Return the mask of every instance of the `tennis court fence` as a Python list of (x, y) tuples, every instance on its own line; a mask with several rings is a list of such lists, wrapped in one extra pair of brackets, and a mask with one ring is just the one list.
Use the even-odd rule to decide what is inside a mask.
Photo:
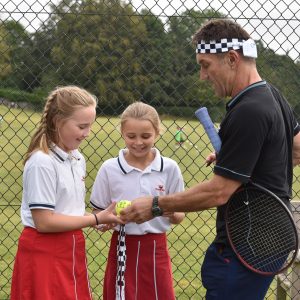
[[(191, 37), (204, 21), (210, 18), (231, 18), (241, 23), (257, 42), (258, 52), (257, 66), (261, 76), (278, 87), (289, 101), (297, 116), (300, 117), (300, 29), (300, 4), (298, 0), (237, 1), (143, 0), (49, 0), (4, 0), (0, 5), (0, 215), (0, 300), (9, 299), (12, 270), (19, 236), (22, 229), (20, 218), (20, 205), (22, 197), (22, 183), (23, 161), (31, 136), (38, 124), (45, 97), (55, 86), (71, 84), (84, 87), (99, 98), (97, 117), (88, 140), (82, 144), (81, 150), (87, 161), (86, 186), (87, 190), (86, 207), (90, 211), (89, 198), (94, 179), (99, 168), (106, 159), (117, 156), (119, 149), (124, 147), (119, 130), (118, 115), (133, 101), (140, 100), (152, 105), (159, 111), (163, 125), (163, 132), (156, 145), (163, 155), (170, 157), (178, 162), (184, 177), (186, 189), (212, 176), (212, 167), (203, 167), (205, 158), (212, 149), (202, 127), (193, 115), (200, 106), (207, 106), (213, 120), (218, 124), (225, 112), (225, 101), (215, 97), (211, 88), (199, 80), (199, 69), (195, 62), (195, 50), (191, 45)], [(207, 211), (187, 214), (183, 223), (174, 226), (168, 234), (168, 242), (173, 265), (174, 285), (177, 299), (204, 299), (205, 291), (201, 282), (200, 269), (205, 251), (215, 236), (215, 208)], [(93, 229), (85, 229), (90, 280), (94, 299), (102, 299), (103, 278), (111, 233), (100, 234)], [(272, 283), (266, 299), (300, 299), (300, 288), (299, 261), (291, 269)], [(297, 166), (294, 170), (293, 194), (295, 199), (300, 199), (300, 170)], [(187, 140), (179, 145), (174, 137), (178, 129), (183, 130)]]

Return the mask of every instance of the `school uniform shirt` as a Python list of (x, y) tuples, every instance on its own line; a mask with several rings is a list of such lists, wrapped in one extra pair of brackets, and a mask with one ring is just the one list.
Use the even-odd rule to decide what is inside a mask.
[[(124, 300), (146, 299), (153, 300), (175, 300), (171, 261), (168, 249), (166, 232), (171, 226), (168, 217), (157, 217), (141, 224), (129, 223), (125, 225), (125, 247), (121, 253), (117, 245), (123, 245), (118, 234), (119, 227), (117, 227), (112, 236), (103, 286), (103, 300)], [(131, 200), (143, 196), (158, 196), (181, 191), (185, 188), (180, 169), (176, 162), (169, 158), (162, 157), (157, 149), (153, 149), (155, 157), (151, 164), (144, 170), (137, 169), (129, 165), (124, 158), (125, 149), (121, 149), (117, 158), (113, 158), (104, 162), (97, 175), (93, 188), (90, 202), (95, 209), (105, 209), (112, 201)], [(121, 261), (121, 269), (117, 264)], [(123, 256), (126, 252), (125, 262)]]
[[(151, 164), (146, 169), (142, 170), (129, 165), (124, 158), (124, 154), (127, 149), (120, 149), (118, 157), (109, 159), (103, 163), (97, 174), (92, 190), (90, 201), (91, 205), (96, 209), (104, 209), (110, 205), (113, 201), (117, 202), (121, 200), (132, 200), (139, 197), (146, 196), (160, 196), (182, 191), (184, 190), (184, 181), (178, 164), (173, 160), (169, 158), (161, 156), (158, 150), (154, 147), (155, 157)], [(157, 217), (141, 224), (129, 223), (125, 225), (126, 234), (131, 235), (141, 235), (149, 233), (162, 233), (168, 231), (171, 225), (168, 218), (162, 217)]]
[(23, 193), (21, 209), (21, 217), (23, 225), (35, 228), (31, 213), (31, 209), (47, 209), (64, 215), (81, 216), (85, 214), (85, 180), (86, 168), (85, 159), (77, 149), (68, 154), (56, 146), (47, 154), (41, 151), (35, 152), (26, 163), (24, 168), (23, 183)]
[(73, 216), (82, 216), (85, 212), (85, 161), (83, 157), (77, 150), (67, 153), (55, 145), (48, 154), (41, 151), (34, 152), (25, 165), (23, 176), (23, 194), (21, 210), (21, 216), (24, 228), (19, 239), (18, 248), (13, 271), (11, 293), (11, 300), (35, 300), (39, 299), (48, 300), (92, 300), (88, 276), (85, 247), (85, 240), (82, 230), (77, 230), (53, 233), (41, 233), (36, 230), (31, 213), (32, 209), (45, 209), (53, 211), (58, 214)]

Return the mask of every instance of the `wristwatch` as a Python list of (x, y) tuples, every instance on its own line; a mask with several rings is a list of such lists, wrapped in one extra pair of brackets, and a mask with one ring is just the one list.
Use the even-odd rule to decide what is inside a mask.
[(163, 215), (163, 211), (158, 205), (158, 196), (154, 196), (153, 198), (152, 207), (152, 214), (154, 217), (161, 216)]

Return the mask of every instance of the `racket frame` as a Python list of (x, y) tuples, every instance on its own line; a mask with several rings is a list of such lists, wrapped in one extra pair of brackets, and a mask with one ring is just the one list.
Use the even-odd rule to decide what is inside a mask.
[[(272, 192), (258, 184), (252, 182), (247, 184), (244, 184), (238, 188), (228, 201), (225, 213), (225, 220), (227, 236), (230, 245), (234, 252), (237, 256), (241, 263), (246, 267), (252, 271), (261, 275), (268, 276), (276, 275), (282, 273), (292, 265), (296, 258), (298, 253), (299, 248), (299, 244), (298, 229), (295, 222), (294, 218), (291, 212), (281, 199), (276, 195)], [(246, 262), (238, 252), (235, 246), (232, 241), (230, 232), (228, 224), (228, 214), (229, 202), (232, 201), (233, 196), (237, 193), (248, 188), (255, 188), (259, 189), (268, 194), (278, 201), (286, 212), (291, 221), (291, 223), (295, 233), (295, 240), (296, 240), (294, 253), (288, 264), (284, 265), (285, 266), (275, 272), (267, 272), (261, 271), (253, 267)]]

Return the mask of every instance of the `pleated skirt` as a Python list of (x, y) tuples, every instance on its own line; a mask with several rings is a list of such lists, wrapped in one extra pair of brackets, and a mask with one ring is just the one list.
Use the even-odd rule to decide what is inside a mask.
[[(175, 300), (175, 295), (173, 285), (173, 280), (171, 262), (167, 245), (167, 238), (165, 233), (161, 234), (131, 235), (126, 235), (125, 239), (126, 247), (125, 289), (125, 300)], [(107, 265), (105, 275), (103, 297), (104, 300), (116, 300), (117, 253), (118, 236), (118, 232), (114, 232), (112, 236)]]
[(11, 300), (92, 300), (92, 297), (89, 282), (85, 250), (85, 240), (81, 230), (72, 231), (60, 233), (40, 233), (35, 229), (27, 227), (22, 232), (19, 240), (18, 249), (15, 261), (12, 280), (11, 295)]

